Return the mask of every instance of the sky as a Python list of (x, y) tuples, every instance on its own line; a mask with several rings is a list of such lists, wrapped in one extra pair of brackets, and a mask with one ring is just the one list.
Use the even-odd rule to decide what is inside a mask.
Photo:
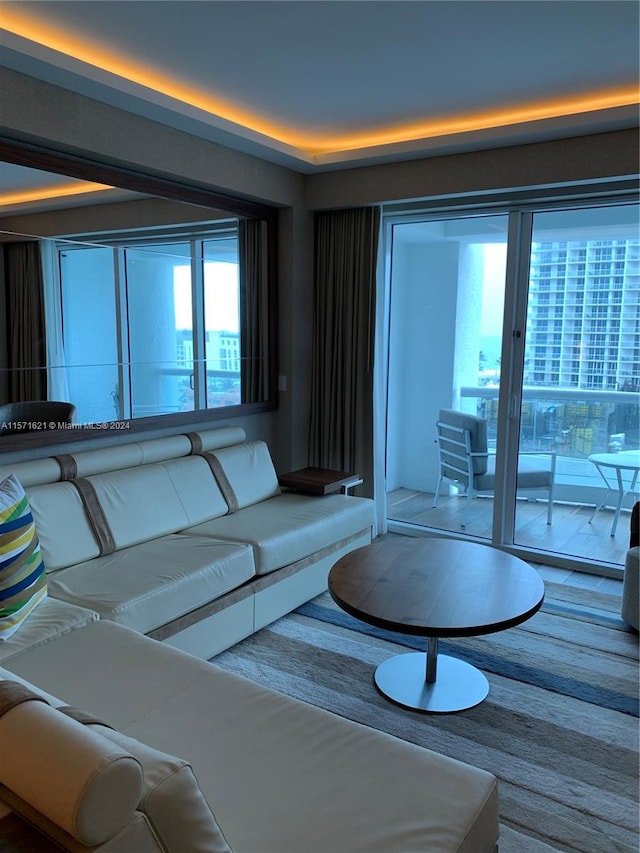
[[(204, 262), (205, 310), (205, 331), (239, 331), (238, 276), (238, 264), (227, 262)], [(177, 329), (192, 329), (191, 277), (189, 265), (174, 266), (174, 298)]]
[(503, 243), (487, 243), (484, 247), (484, 264), (483, 287), (481, 317), (481, 336), (502, 336), (507, 244)]

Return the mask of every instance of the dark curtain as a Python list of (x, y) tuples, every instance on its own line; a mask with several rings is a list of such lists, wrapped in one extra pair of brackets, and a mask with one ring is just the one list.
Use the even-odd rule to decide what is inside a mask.
[(266, 222), (260, 220), (239, 220), (238, 242), (239, 265), (240, 309), (241, 403), (253, 403), (265, 401), (269, 396), (269, 318), (267, 238)]
[(379, 226), (379, 210), (375, 207), (315, 214), (315, 268), (310, 441), (309, 465), (359, 473), (365, 481), (358, 493), (373, 496), (373, 376), (376, 278), (376, 262)]
[(46, 346), (43, 281), (40, 245), (35, 241), (6, 244), (4, 248), (5, 280), (5, 332), (8, 343), (8, 389), (9, 401), (47, 400)]

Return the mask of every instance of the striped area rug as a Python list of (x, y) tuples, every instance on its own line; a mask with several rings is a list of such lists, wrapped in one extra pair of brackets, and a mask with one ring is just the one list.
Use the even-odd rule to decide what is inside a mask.
[(517, 628), (487, 636), (440, 643), (442, 652), (456, 655), (482, 668), (490, 683), (490, 696), (479, 706), (456, 715), (427, 715), (403, 709), (380, 696), (371, 682), (375, 666), (393, 654), (420, 647), (420, 641), (371, 628), (342, 612), (326, 593), (213, 659), (214, 664), (343, 716), (488, 770), (498, 777), (501, 809), (500, 853), (544, 853), (548, 851), (578, 851), (588, 853), (638, 853), (638, 637), (619, 619), (619, 597), (548, 582), (543, 610)]

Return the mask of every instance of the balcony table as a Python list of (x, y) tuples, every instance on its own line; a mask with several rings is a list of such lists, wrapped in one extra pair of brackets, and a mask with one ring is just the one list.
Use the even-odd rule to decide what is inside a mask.
[[(589, 523), (591, 523), (612, 492), (617, 492), (617, 499), (610, 536), (615, 536), (617, 526), (623, 501), (626, 494), (634, 492), (640, 471), (640, 450), (627, 450), (613, 453), (592, 454), (588, 458), (596, 467), (606, 486), (606, 491), (602, 499), (595, 508)], [(630, 481), (627, 488), (624, 481), (623, 472), (629, 472)], [(609, 478), (615, 478), (615, 482), (611, 482)]]

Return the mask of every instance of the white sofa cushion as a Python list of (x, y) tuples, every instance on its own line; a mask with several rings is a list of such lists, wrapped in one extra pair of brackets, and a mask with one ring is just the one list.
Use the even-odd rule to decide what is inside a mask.
[(291, 493), (283, 493), (270, 499), (219, 519), (215, 519), (193, 527), (183, 532), (233, 541), (250, 543), (253, 547), (256, 571), (258, 575), (270, 572), (304, 558), (372, 526), (374, 519), (373, 502), (369, 499), (343, 495), (332, 495), (316, 497)]
[(222, 515), (229, 510), (206, 461), (200, 457), (187, 457), (161, 463), (104, 473), (87, 478), (93, 487), (116, 546), (120, 549), (172, 533), (205, 519)]
[[(110, 839), (124, 828), (132, 819), (142, 793), (142, 769), (139, 761), (120, 746), (81, 725), (39, 699), (28, 699), (0, 714), (0, 782), (83, 844), (98, 845)], [(0, 705), (10, 698), (16, 682), (0, 680)]]
[(113, 537), (116, 548), (120, 549), (174, 532), (182, 528), (181, 521), (188, 517), (167, 471), (160, 464), (103, 473), (87, 478), (92, 485)]
[(52, 694), (48, 693), (38, 686), (34, 685), (27, 679), (22, 678), (3, 666), (0, 666), (0, 682), (7, 680), (20, 683), (30, 690), (44, 698), (51, 706), (56, 708), (65, 704), (65, 703)]
[(86, 477), (98, 474), (103, 472), (129, 468), (171, 458), (188, 455), (192, 449), (189, 439), (184, 435), (177, 435), (128, 444), (121, 444), (106, 448), (95, 449), (73, 454), (78, 477)]
[[(233, 502), (227, 501), (233, 509), (241, 509), (280, 494), (280, 489), (276, 472), (267, 445), (262, 441), (253, 441), (217, 450), (211, 454), (218, 462), (234, 498)], [(225, 493), (225, 486), (220, 482), (223, 493)]]
[(30, 487), (27, 491), (40, 541), (46, 569), (50, 572), (98, 556), (100, 552), (98, 544), (85, 513), (84, 507), (78, 491), (71, 483), (61, 482), (52, 484)]
[(21, 483), (25, 489), (36, 484), (50, 483), (58, 481), (61, 477), (61, 468), (59, 463), (54, 457), (46, 458), (14, 463), (7, 465), (0, 466), (0, 479), (3, 480), (13, 473)]
[(190, 433), (189, 436), (193, 443), (193, 452), (199, 453), (208, 451), (241, 443), (246, 440), (246, 432), (242, 427), (236, 426), (222, 427)]
[(74, 476), (81, 477), (88, 477), (109, 470), (115, 470), (141, 465), (143, 460), (141, 444), (132, 443), (91, 450), (72, 454), (76, 470)]
[(182, 459), (177, 459), (162, 463), (162, 467), (166, 470), (184, 509), (190, 521), (190, 525), (198, 524), (206, 520), (222, 516), (228, 512), (227, 504), (207, 462), (201, 456), (195, 456)]
[(99, 618), (97, 612), (62, 601), (49, 596), (29, 615), (19, 631), (10, 638), (0, 644), (0, 662), (7, 660), (20, 652), (46, 642), (57, 636), (80, 627)]
[(148, 632), (219, 597), (255, 576), (252, 548), (243, 544), (217, 541), (204, 537), (170, 534), (61, 570), (49, 576), (50, 594), (54, 597), (98, 612), (100, 616), (143, 632)]

